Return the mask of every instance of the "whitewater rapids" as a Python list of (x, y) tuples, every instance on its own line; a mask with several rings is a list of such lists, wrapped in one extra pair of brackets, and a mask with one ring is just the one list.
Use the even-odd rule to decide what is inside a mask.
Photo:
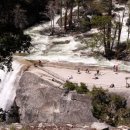
[[(91, 51), (90, 49), (86, 48), (85, 49), (86, 45), (81, 43), (81, 41), (77, 40), (77, 38), (73, 36), (67, 35), (63, 36), (65, 37), (60, 37), (44, 35), (43, 33), (40, 33), (45, 31), (45, 29), (50, 28), (50, 22), (46, 22), (48, 23), (43, 23), (33, 27), (25, 31), (25, 35), (26, 34), (30, 35), (32, 39), (32, 43), (34, 46), (34, 48), (32, 49), (30, 54), (25, 56), (24, 58), (30, 60), (45, 60), (58, 62), (60, 61), (64, 61), (76, 63), (83, 63), (87, 65), (92, 65), (106, 67), (112, 67), (117, 64), (118, 64), (120, 69), (130, 71), (130, 69), (129, 62), (125, 62), (114, 60), (110, 61), (102, 57), (100, 57), (88, 56), (88, 55)], [(116, 7), (123, 7), (125, 8), (125, 12), (122, 29), (121, 38), (121, 42), (123, 42), (127, 40), (128, 31), (128, 27), (126, 25), (128, 17), (128, 7), (124, 5), (121, 5), (115, 4)], [(58, 26), (57, 22), (60, 17), (61, 16), (56, 16), (54, 20), (55, 27), (58, 28)], [(92, 34), (94, 33), (98, 33), (98, 30), (96, 29), (91, 29), (88, 33)], [(119, 11), (117, 15), (120, 15), (121, 19), (124, 11)], [(57, 42), (60, 42), (65, 44), (53, 44)], [(83, 52), (86, 55), (82, 55)], [(75, 12), (76, 8), (76, 6), (74, 9)], [(65, 41), (68, 41), (66, 44)]]

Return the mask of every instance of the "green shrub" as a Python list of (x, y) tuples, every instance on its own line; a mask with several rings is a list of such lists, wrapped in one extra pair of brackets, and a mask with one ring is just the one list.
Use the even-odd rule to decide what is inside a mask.
[(111, 105), (112, 103), (116, 110), (117, 110), (121, 108), (126, 108), (127, 102), (126, 104), (126, 99), (125, 98), (115, 94), (111, 94)]
[(95, 86), (91, 92), (92, 98), (92, 103), (93, 109), (92, 107), (92, 112), (95, 118), (99, 119), (104, 122), (108, 123), (108, 124), (113, 126), (122, 125), (129, 125), (130, 119), (130, 109), (129, 109), (125, 106), (127, 106), (126, 100), (125, 98), (120, 96), (116, 94), (111, 94), (106, 91), (108, 90), (104, 90), (101, 88), (95, 88)]
[(129, 125), (130, 121), (130, 109), (126, 108), (128, 109), (124, 108), (122, 108), (117, 111), (117, 116), (118, 124), (123, 125)]
[(76, 90), (77, 93), (81, 94), (85, 94), (90, 91), (88, 89), (87, 87), (84, 83), (80, 83), (80, 85), (78, 85), (78, 84), (67, 81), (64, 85), (64, 88), (66, 88), (70, 90), (71, 91)]
[(91, 23), (89, 18), (87, 17), (85, 18), (80, 19), (80, 28), (82, 32), (85, 32), (90, 30), (91, 28)]
[(79, 86), (75, 83), (73, 83), (68, 81), (64, 84), (64, 88), (68, 88), (70, 91), (77, 90), (75, 89)]
[(83, 83), (80, 83), (80, 87), (79, 85), (76, 90), (78, 92), (76, 93), (83, 94), (84, 94), (90, 91), (88, 90), (87, 86)]
[(108, 93), (108, 90), (105, 90), (101, 88), (98, 88), (94, 87), (90, 93), (87, 87), (84, 83), (81, 83), (78, 87), (78, 84), (67, 81), (63, 86), (71, 91), (75, 90), (80, 94), (85, 94), (87, 93), (91, 95), (92, 99), (92, 110), (93, 116), (100, 120), (101, 121), (105, 122), (110, 125), (114, 126), (121, 125), (129, 125), (130, 119), (130, 109), (127, 108), (127, 103), (125, 98), (113, 93)]

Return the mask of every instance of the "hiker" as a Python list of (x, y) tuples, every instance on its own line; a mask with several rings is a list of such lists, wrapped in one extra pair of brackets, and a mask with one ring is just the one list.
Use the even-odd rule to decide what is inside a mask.
[(115, 68), (115, 72), (118, 72), (118, 65), (116, 65)]
[(52, 81), (55, 81), (54, 77), (53, 79), (52, 77)]
[(112, 84), (111, 83), (110, 88), (114, 88), (115, 86), (116, 85)]
[(99, 79), (98, 76), (95, 75), (94, 79)]
[(78, 74), (81, 74), (80, 69), (79, 67), (78, 70)]
[(126, 85), (126, 88), (129, 88), (130, 86), (130, 84), (128, 82)]
[(97, 75), (98, 74), (94, 74), (94, 78), (92, 79), (99, 79)]
[(34, 67), (37, 67), (36, 63), (34, 63)]
[(89, 69), (87, 67), (86, 72), (87, 73), (89, 73)]
[(42, 63), (40, 59), (39, 61), (39, 66), (41, 66), (42, 68)]
[(97, 69), (96, 74), (99, 75), (99, 70), (98, 71)]
[(116, 66), (114, 64), (113, 69), (114, 73), (115, 71)]

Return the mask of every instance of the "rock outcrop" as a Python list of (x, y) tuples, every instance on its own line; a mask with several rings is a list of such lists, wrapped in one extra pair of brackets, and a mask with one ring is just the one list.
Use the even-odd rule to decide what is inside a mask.
[(96, 121), (91, 112), (91, 100), (89, 96), (84, 95), (80, 95), (75, 92), (69, 92), (67, 95), (64, 90), (59, 88), (51, 82), (47, 81), (44, 77), (41, 77), (32, 72), (27, 71), (23, 74), (20, 80), (19, 87), (17, 91), (16, 102), (17, 104), (20, 108), (20, 115), (21, 113), (20, 119), (22, 123), (33, 123), (37, 122), (52, 123), (62, 123), (66, 124), (69, 123), (73, 124), (77, 124), (81, 123), (84, 124), (88, 122), (92, 122)]

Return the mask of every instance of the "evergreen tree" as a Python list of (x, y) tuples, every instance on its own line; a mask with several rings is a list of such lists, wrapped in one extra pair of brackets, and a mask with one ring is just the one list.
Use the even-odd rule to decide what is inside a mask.
[(28, 50), (31, 44), (30, 42), (31, 40), (30, 36), (24, 35), (22, 28), (23, 29), (26, 17), (23, 10), (18, 6), (15, 8), (16, 1), (15, 0), (10, 2), (8, 0), (6, 1), (1, 1), (0, 14), (0, 31), (1, 29), (0, 36), (0, 68), (3, 69), (4, 69), (4, 66), (7, 66), (8, 70), (11, 70), (12, 57), (15, 52), (17, 51), (21, 52), (24, 51), (28, 51), (26, 52), (30, 51)]

